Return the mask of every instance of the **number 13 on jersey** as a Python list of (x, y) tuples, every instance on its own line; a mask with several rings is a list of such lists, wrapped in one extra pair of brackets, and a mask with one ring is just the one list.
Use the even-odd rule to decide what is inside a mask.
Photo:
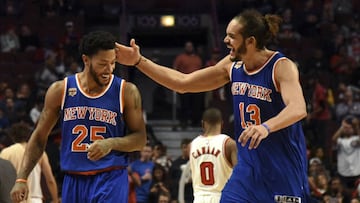
[[(239, 112), (241, 121), (241, 125), (243, 129), (244, 129), (249, 126), (254, 125), (260, 125), (261, 123), (260, 112), (260, 108), (255, 104), (250, 104), (245, 107), (244, 103), (240, 101), (239, 106)], [(249, 121), (245, 121), (245, 113), (248, 114), (249, 114)]]

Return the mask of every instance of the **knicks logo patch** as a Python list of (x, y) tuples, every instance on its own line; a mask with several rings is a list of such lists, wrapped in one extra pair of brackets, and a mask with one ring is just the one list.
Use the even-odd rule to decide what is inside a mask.
[(243, 61), (239, 61), (235, 62), (235, 63), (233, 67), (236, 69), (240, 68), (243, 64)]
[(76, 95), (77, 91), (77, 89), (75, 88), (69, 88), (68, 91), (68, 95), (73, 97), (74, 96)]

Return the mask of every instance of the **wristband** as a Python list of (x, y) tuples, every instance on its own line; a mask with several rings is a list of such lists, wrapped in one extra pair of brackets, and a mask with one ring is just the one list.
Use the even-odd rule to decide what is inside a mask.
[(16, 179), (16, 181), (14, 182), (19, 183), (27, 183), (27, 180), (25, 179)]
[(135, 66), (139, 65), (142, 59), (142, 58), (141, 54), (138, 60), (133, 66)]
[(265, 127), (268, 133), (270, 133), (270, 129), (268, 125), (264, 123), (260, 124)]

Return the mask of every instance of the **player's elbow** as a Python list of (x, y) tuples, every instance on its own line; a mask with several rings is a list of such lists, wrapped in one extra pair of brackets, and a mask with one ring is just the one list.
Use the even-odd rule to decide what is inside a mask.
[(173, 87), (170, 89), (172, 89), (178, 93), (181, 94), (192, 92), (194, 85), (192, 81), (192, 78), (187, 74), (183, 74), (182, 77), (178, 77), (174, 83), (173, 82)]
[(304, 106), (297, 108), (296, 112), (295, 116), (296, 115), (297, 120), (301, 120), (307, 116), (307, 113), (305, 105)]
[(175, 83), (178, 85), (175, 85), (172, 89), (176, 92), (180, 94), (183, 94), (188, 92), (187, 90), (186, 83), (182, 82), (177, 82), (179, 83)]
[(137, 139), (136, 151), (141, 151), (143, 149), (147, 142), (147, 136), (146, 132), (141, 132), (138, 141)]

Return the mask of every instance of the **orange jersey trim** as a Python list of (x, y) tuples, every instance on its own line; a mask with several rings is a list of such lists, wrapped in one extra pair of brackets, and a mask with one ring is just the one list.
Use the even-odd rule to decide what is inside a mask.
[(91, 175), (95, 175), (101, 173), (107, 172), (115, 170), (119, 170), (126, 169), (126, 167), (124, 166), (114, 166), (110, 167), (102, 169), (90, 171), (66, 171), (66, 173), (73, 175), (82, 175), (86, 176)]

